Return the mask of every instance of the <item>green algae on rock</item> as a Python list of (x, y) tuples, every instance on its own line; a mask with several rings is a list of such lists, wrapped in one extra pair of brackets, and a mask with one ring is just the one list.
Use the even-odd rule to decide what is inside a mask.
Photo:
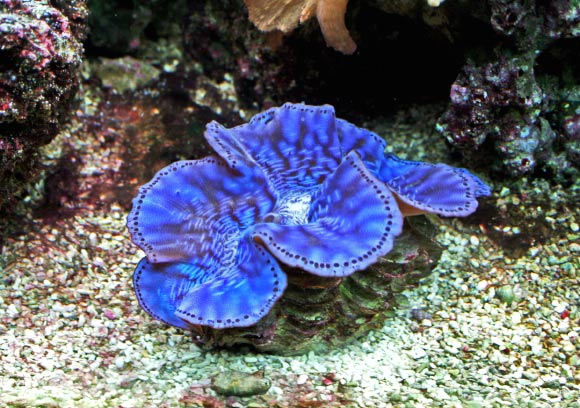
[(267, 392), (271, 386), (271, 382), (266, 378), (262, 372), (253, 373), (253, 374), (231, 370), (217, 375), (212, 379), (212, 389), (218, 394), (226, 396), (236, 396), (243, 397), (263, 394)]

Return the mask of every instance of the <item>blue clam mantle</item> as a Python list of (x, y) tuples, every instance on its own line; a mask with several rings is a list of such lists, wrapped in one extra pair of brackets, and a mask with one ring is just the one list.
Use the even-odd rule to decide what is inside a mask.
[(405, 161), (384, 153), (386, 143), (376, 134), (336, 118), (332, 106), (313, 107), (301, 104), (286, 104), (257, 115), (247, 124), (227, 129), (215, 122), (208, 124), (205, 136), (217, 154), (200, 160), (176, 162), (158, 172), (150, 182), (140, 188), (127, 222), (133, 241), (147, 253), (137, 267), (134, 276), (134, 285), (140, 305), (151, 315), (171, 325), (187, 329), (194, 325), (204, 325), (216, 328), (252, 326), (269, 311), (286, 288), (287, 278), (280, 265), (288, 265), (322, 277), (342, 277), (367, 267), (389, 252), (402, 228), (403, 216), (429, 212), (447, 216), (466, 216), (476, 210), (478, 197), (490, 194), (489, 188), (469, 171), (444, 165)]

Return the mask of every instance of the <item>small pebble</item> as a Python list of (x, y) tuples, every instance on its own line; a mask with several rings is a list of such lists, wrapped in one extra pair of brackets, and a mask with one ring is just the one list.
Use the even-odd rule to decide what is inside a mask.
[(304, 374), (300, 375), (299, 375), (296, 381), (296, 384), (301, 385), (306, 383), (308, 379), (308, 376)]
[(477, 289), (480, 291), (486, 290), (488, 288), (489, 284), (489, 282), (485, 280), (481, 280), (483, 281), (479, 281), (477, 285)]
[(432, 315), (423, 309), (419, 308), (415, 308), (411, 309), (410, 314), (413, 319), (418, 322), (421, 322), (425, 320), (430, 320), (432, 319)]
[(512, 304), (516, 297), (512, 287), (507, 285), (501, 287), (497, 289), (495, 293), (496, 297), (509, 306)]
[(217, 393), (221, 395), (242, 397), (247, 396), (265, 394), (270, 388), (271, 384), (269, 380), (263, 377), (262, 373), (251, 374), (232, 370), (218, 374), (212, 380), (212, 389)]

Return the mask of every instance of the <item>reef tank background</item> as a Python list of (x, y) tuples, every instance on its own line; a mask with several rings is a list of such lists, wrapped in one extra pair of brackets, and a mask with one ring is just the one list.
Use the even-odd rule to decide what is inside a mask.
[[(580, 5), (574, 1), (405, 1), (383, 0), (335, 1), (134, 1), (0, 1), (0, 406), (110, 407), (257, 407), (522, 406), (577, 406), (580, 390), (579, 290), (580, 222), (579, 200), (580, 128)], [(185, 332), (150, 318), (138, 305), (130, 279), (143, 253), (131, 243), (125, 222), (138, 187), (150, 180), (156, 171), (175, 161), (205, 157), (212, 152), (203, 137), (205, 125), (214, 119), (229, 127), (244, 123), (256, 113), (289, 101), (333, 105), (338, 116), (385, 137), (389, 150), (401, 157), (468, 168), (492, 186), (493, 196), (481, 199), (477, 212), (466, 218), (416, 218), (420, 232), (428, 235), (438, 264), (425, 278), (397, 281), (392, 304), (371, 311), (378, 322), (336, 345), (330, 337), (298, 355), (258, 353), (251, 347), (205, 350)], [(268, 9), (267, 2), (288, 7)]]

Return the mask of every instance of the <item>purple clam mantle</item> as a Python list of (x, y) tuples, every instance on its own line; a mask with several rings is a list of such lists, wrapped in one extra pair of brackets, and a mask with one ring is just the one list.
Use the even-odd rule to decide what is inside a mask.
[(334, 109), (328, 105), (317, 107), (300, 104), (286, 104), (257, 115), (247, 124), (227, 129), (215, 122), (208, 124), (205, 136), (217, 154), (200, 160), (176, 162), (158, 172), (150, 182), (140, 188), (127, 222), (133, 241), (147, 253), (137, 267), (134, 276), (134, 286), (140, 304), (150, 315), (171, 325), (186, 329), (196, 325), (224, 328), (251, 326), (266, 315), (287, 287), (287, 277), (281, 266), (297, 267), (309, 273), (324, 277), (343, 277), (368, 267), (391, 250), (396, 236), (400, 234), (404, 216), (428, 212), (449, 216), (466, 216), (476, 210), (478, 197), (491, 194), (489, 188), (480, 180), (466, 170), (445, 165), (406, 161), (384, 153), (386, 143), (377, 135), (335, 117)]

